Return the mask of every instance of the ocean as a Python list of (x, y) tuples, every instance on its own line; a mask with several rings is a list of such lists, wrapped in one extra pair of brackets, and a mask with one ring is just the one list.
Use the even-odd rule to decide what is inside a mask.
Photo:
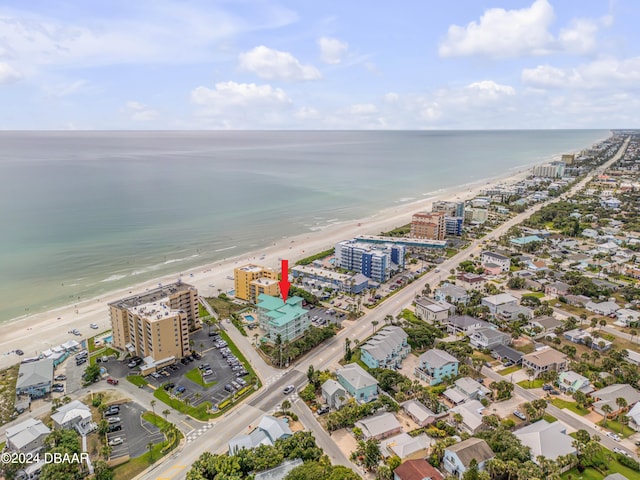
[(366, 217), (388, 207), (427, 198), (443, 188), (480, 182), (567, 153), (581, 150), (610, 136), (607, 130), (557, 130), (549, 131), (275, 131), (122, 132), (0, 132), (0, 322), (82, 300), (157, 277), (263, 248), (280, 238), (320, 229), (332, 223)]

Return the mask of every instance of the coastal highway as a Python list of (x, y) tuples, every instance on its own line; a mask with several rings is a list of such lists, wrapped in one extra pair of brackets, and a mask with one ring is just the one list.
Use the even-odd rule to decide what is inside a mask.
[[(220, 452), (225, 450), (228, 440), (243, 433), (248, 433), (248, 425), (254, 425), (259, 421), (260, 417), (280, 404), (284, 398), (282, 390), (287, 384), (294, 384), (298, 389), (306, 383), (306, 372), (309, 364), (313, 364), (316, 369), (326, 369), (344, 354), (345, 338), (361, 340), (367, 338), (372, 332), (372, 320), (378, 320), (382, 326), (386, 315), (396, 316), (403, 308), (411, 303), (427, 283), (434, 285), (449, 275), (449, 271), (463, 261), (479, 253), (482, 242), (500, 237), (513, 226), (523, 221), (544, 206), (566, 198), (574, 194), (582, 188), (596, 175), (601, 173), (622, 157), (631, 139), (627, 138), (617, 153), (607, 162), (593, 171), (557, 199), (553, 199), (536, 205), (499, 226), (481, 239), (473, 241), (467, 248), (439, 265), (440, 273), (429, 272), (419, 280), (409, 285), (374, 308), (368, 311), (365, 315), (296, 363), (278, 380), (241, 406), (220, 419), (213, 422), (215, 426), (180, 450), (139, 477), (145, 479), (170, 480), (184, 478), (189, 467), (204, 451)], [(575, 428), (584, 428), (592, 433), (596, 432), (589, 426), (556, 407), (550, 406), (548, 412)], [(532, 393), (517, 386), (518, 395), (522, 389), (522, 397), (530, 400)], [(261, 369), (258, 365), (262, 360), (254, 361), (254, 367)], [(609, 447), (608, 436), (602, 443)]]

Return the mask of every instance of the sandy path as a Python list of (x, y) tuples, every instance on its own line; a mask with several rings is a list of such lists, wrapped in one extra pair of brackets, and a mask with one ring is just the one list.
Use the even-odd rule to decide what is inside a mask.
[[(437, 196), (387, 209), (368, 218), (335, 224), (319, 231), (306, 233), (281, 240), (265, 249), (182, 272), (182, 279), (198, 288), (199, 292), (206, 296), (217, 294), (219, 289), (226, 291), (233, 287), (233, 281), (226, 278), (233, 275), (233, 268), (251, 262), (278, 269), (278, 258), (288, 258), (291, 266), (298, 259), (329, 248), (339, 241), (361, 234), (375, 234), (409, 223), (413, 213), (430, 208), (432, 202), (436, 200), (463, 200), (475, 197), (487, 184), (514, 183), (530, 174), (529, 168), (505, 176), (471, 186), (455, 187), (439, 192)], [(0, 368), (4, 368), (19, 361), (19, 357), (12, 352), (16, 349), (25, 351), (25, 357), (34, 356), (42, 351), (65, 342), (70, 338), (78, 339), (111, 328), (107, 304), (132, 293), (137, 293), (156, 286), (160, 282), (169, 284), (178, 278), (180, 274), (173, 274), (81, 302), (12, 321), (2, 326), (0, 336)], [(67, 332), (76, 327), (84, 336), (76, 337)], [(100, 330), (90, 330), (89, 323), (98, 323)]]

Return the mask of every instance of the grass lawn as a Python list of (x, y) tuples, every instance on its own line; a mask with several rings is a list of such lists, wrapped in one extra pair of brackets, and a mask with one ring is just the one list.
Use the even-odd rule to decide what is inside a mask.
[(528, 389), (536, 388), (540, 388), (545, 384), (544, 380), (540, 379), (534, 379), (531, 381), (527, 380), (529, 379), (518, 382), (517, 384), (523, 388)]
[(94, 343), (94, 337), (90, 337), (87, 342), (88, 348), (88, 352), (91, 353), (95, 350), (96, 350), (96, 347)]
[(16, 392), (15, 388), (18, 376), (19, 363), (4, 370), (0, 371), (0, 424), (4, 424), (10, 421), (15, 412), (14, 412), (16, 396)]
[(153, 446), (151, 452), (148, 451), (141, 456), (130, 460), (124, 464), (116, 466), (113, 470), (114, 474), (114, 480), (128, 480), (135, 477), (163, 456), (161, 452), (164, 443), (160, 443)]
[(130, 375), (126, 377), (128, 381), (135, 385), (139, 387), (147, 385), (149, 383), (140, 375)]
[(513, 365), (513, 366), (506, 368), (498, 372), (500, 375), (505, 376), (520, 370), (522, 369), (522, 367), (518, 365)]
[(553, 423), (557, 421), (557, 418), (547, 413), (545, 413), (542, 418), (548, 422), (549, 423)]
[(606, 452), (611, 454), (612, 460), (607, 462), (608, 471), (604, 475), (593, 468), (590, 467), (586, 468), (581, 474), (575, 467), (561, 475), (562, 480), (578, 479), (587, 480), (600, 480), (613, 473), (620, 473), (628, 479), (631, 480), (635, 480), (640, 479), (640, 473), (633, 470), (619, 463), (615, 458), (615, 453), (608, 451), (610, 452)]
[(551, 402), (554, 406), (561, 409), (565, 408), (570, 410), (578, 415), (583, 416), (589, 413), (589, 409), (578, 407), (577, 402), (567, 401), (558, 398), (554, 398)]
[[(622, 437), (625, 438), (635, 433), (637, 433), (627, 425), (622, 424), (615, 420), (607, 419), (605, 428), (610, 430)], [(604, 426), (604, 421), (600, 421), (597, 425)]]
[(531, 353), (534, 351), (535, 347), (532, 342), (524, 345), (519, 345), (515, 347), (514, 348), (520, 352), (527, 354)]
[(221, 317), (228, 318), (230, 317), (232, 313), (235, 313), (247, 307), (237, 304), (225, 299), (216, 297), (209, 297), (205, 299), (211, 306)]
[(205, 383), (201, 374), (201, 370), (198, 368), (194, 368), (185, 374), (185, 377), (189, 379), (195, 383), (204, 387), (204, 388), (208, 388), (216, 384), (216, 380), (210, 383)]
[(214, 417), (206, 411), (211, 407), (211, 402), (204, 402), (196, 407), (187, 405), (180, 399), (176, 397), (171, 397), (163, 388), (159, 388), (154, 391), (154, 396), (174, 409), (191, 416), (196, 419), (203, 421), (207, 421), (209, 419)]
[(533, 292), (531, 293), (523, 294), (522, 297), (529, 297), (542, 298), (546, 295), (542, 292)]

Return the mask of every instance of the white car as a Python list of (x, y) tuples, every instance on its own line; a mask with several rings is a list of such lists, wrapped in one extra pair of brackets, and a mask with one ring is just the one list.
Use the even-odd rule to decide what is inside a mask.
[(289, 385), (283, 390), (283, 394), (287, 395), (294, 391), (295, 390), (295, 386), (293, 385)]
[(108, 424), (113, 424), (117, 423), (121, 421), (120, 417), (111, 417), (107, 419)]
[(616, 434), (612, 432), (608, 432), (607, 435), (607, 436), (611, 438), (617, 442), (620, 442), (621, 438)]
[(108, 442), (109, 446), (115, 446), (120, 445), (123, 443), (123, 439), (120, 437), (116, 437)]
[(91, 323), (90, 326), (91, 329), (97, 329), (100, 327), (97, 324), (93, 323)]

